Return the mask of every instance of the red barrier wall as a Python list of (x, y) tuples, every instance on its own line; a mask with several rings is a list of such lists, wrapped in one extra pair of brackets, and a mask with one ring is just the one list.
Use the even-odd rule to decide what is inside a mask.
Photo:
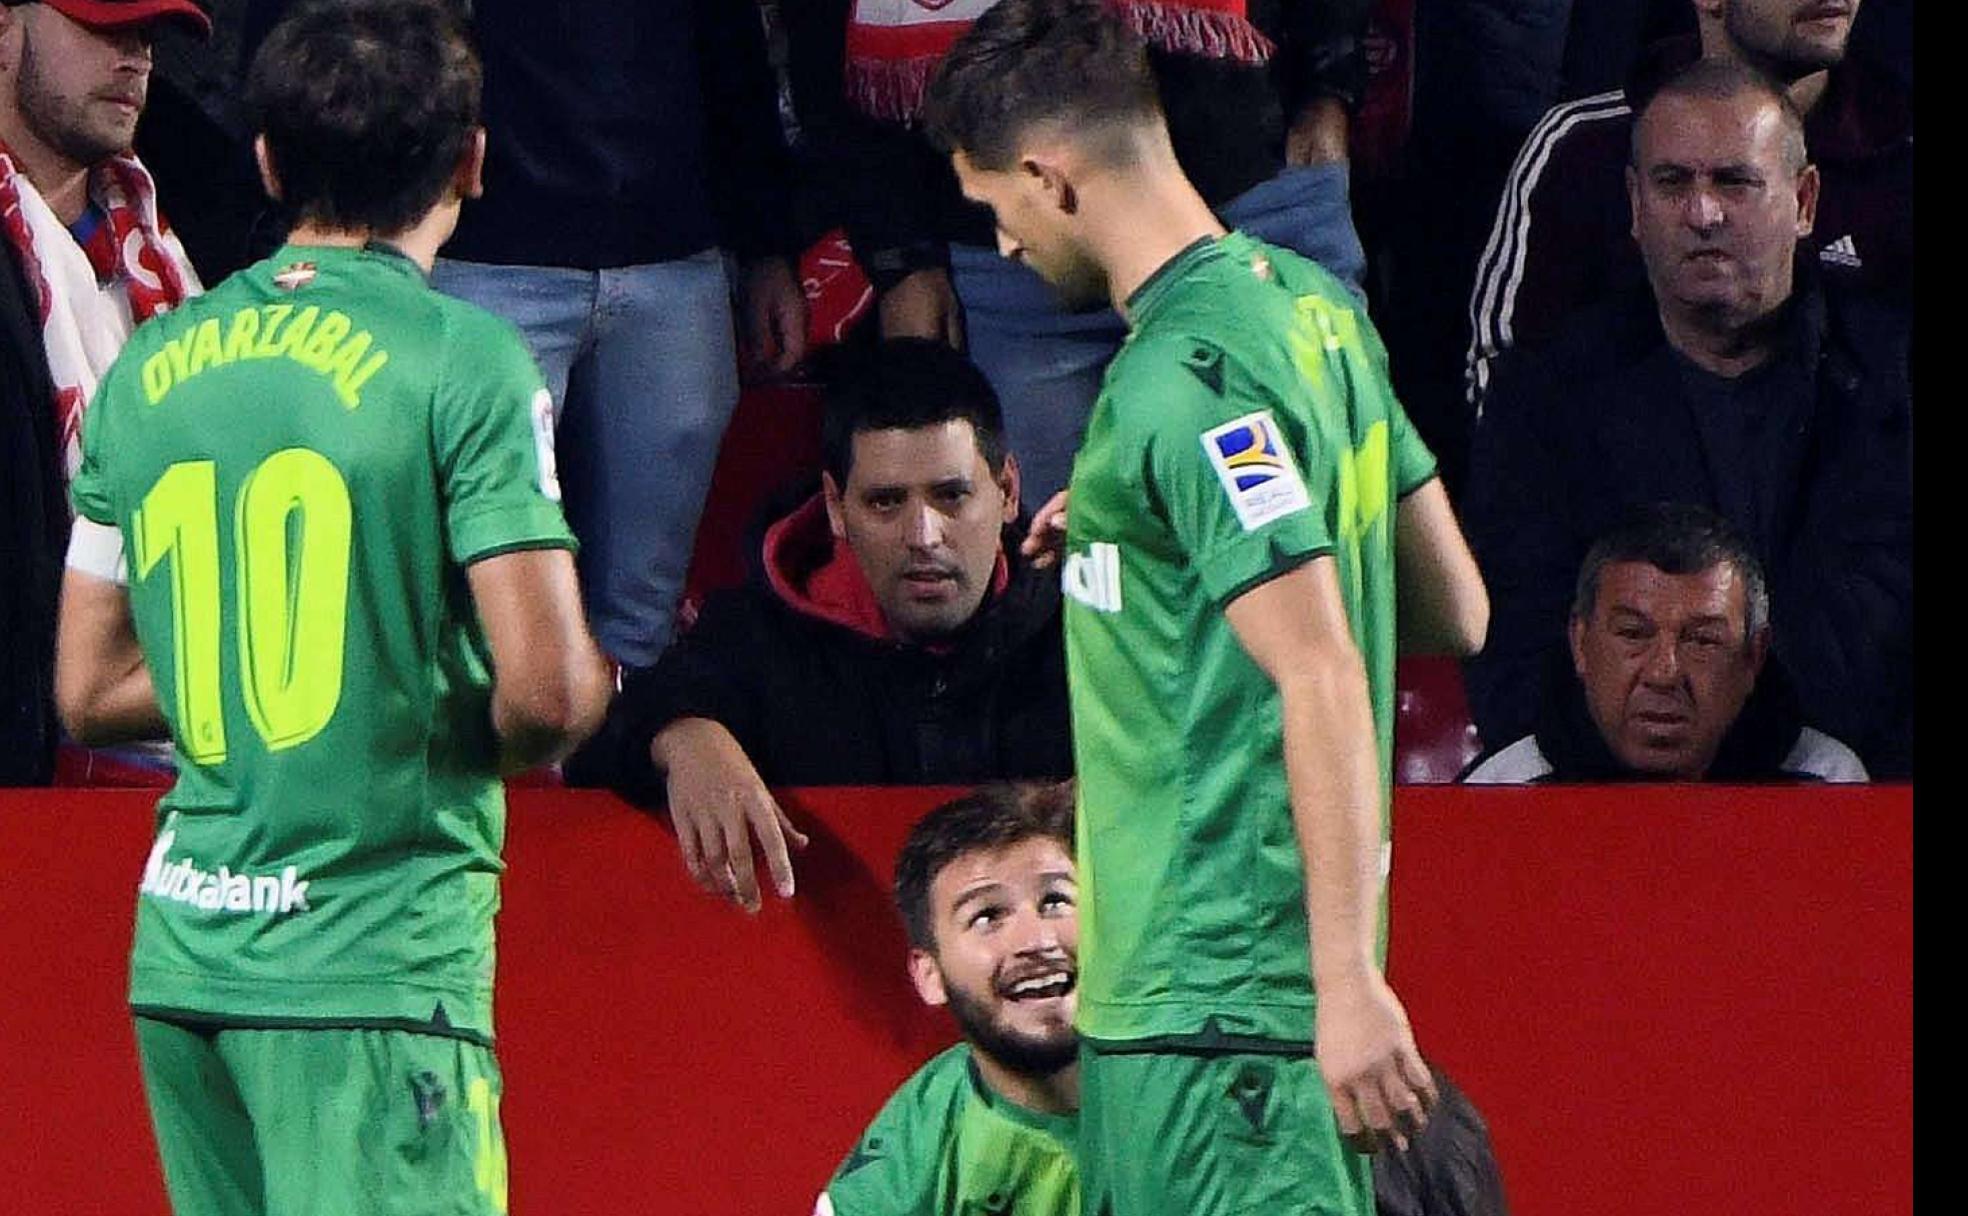
[[(1911, 1212), (1911, 792), (1901, 788), (1795, 791), (1403, 788), (1398, 798), (1392, 971), (1425, 1048), (1489, 1115), (1517, 1215), (1901, 1216)], [(753, 919), (694, 894), (663, 825), (603, 795), (531, 790), (515, 795), (501, 941), (500, 1027), (515, 1211), (526, 1214), (800, 1213), (886, 1091), (952, 1032), (915, 1002), (902, 973), (903, 938), (885, 904), (888, 864), (910, 820), (937, 792), (832, 790), (790, 796), (816, 841), (801, 861), (799, 897)], [(164, 1212), (122, 997), (130, 908), (151, 831), (147, 794), (0, 794), (6, 851), (0, 889), (0, 1166), (10, 1212), (143, 1214)]]

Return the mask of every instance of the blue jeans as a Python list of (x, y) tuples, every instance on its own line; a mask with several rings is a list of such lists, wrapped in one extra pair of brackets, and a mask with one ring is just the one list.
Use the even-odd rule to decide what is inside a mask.
[(517, 326), (538, 364), (556, 406), (557, 453), (570, 523), (581, 543), (580, 572), (591, 623), (603, 650), (625, 665), (652, 665), (667, 644), (719, 445), (739, 393), (729, 282), (721, 254), (714, 250), (666, 263), (593, 271), (438, 260), (431, 280), (438, 289), (497, 313)]
[[(1020, 463), (1023, 505), (1033, 510), (1065, 485), (1107, 363), (1126, 334), (1126, 325), (1112, 308), (1072, 314), (1061, 310), (1051, 289), (1034, 272), (983, 247), (956, 245), (951, 248), (952, 284), (964, 310), (968, 352), (1001, 397), (1009, 447)], [(1347, 166), (1333, 164), (1285, 169), (1222, 206), (1220, 216), (1226, 225), (1313, 259), (1360, 294), (1366, 258), (1350, 215)]]

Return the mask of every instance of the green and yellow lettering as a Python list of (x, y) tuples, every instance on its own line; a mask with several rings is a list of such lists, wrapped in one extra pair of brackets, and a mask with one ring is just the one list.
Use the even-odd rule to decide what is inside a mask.
[(338, 395), (345, 406), (350, 409), (356, 409), (360, 403), (359, 397), (351, 386), (351, 380), (360, 361), (371, 345), (372, 339), (370, 333), (365, 330), (359, 332), (339, 347), (323, 373), (332, 377)]
[(168, 356), (174, 380), (180, 383), (190, 375), (189, 362), (192, 334), (183, 334), (167, 341), (164, 349)]
[(347, 335), (351, 327), (350, 318), (338, 311), (331, 311), (323, 317), (303, 347), (297, 350), (295, 357), (301, 363), (319, 372), (326, 373), (338, 346)]
[(195, 376), (222, 361), (223, 347), (218, 319), (208, 318), (199, 324), (193, 334), (188, 375)]
[(294, 357), (306, 342), (319, 315), (319, 306), (309, 305), (293, 317), (285, 327), (279, 338), (275, 353)]
[(346, 406), (352, 409), (360, 405), (360, 394), (363, 387), (389, 360), (388, 351), (378, 350), (355, 373), (337, 380), (336, 388)]
[(235, 313), (225, 343), (224, 352), (225, 362), (231, 362), (250, 358), (259, 327), (259, 314), (256, 309), (248, 308)]
[(260, 328), (260, 338), (253, 352), (253, 358), (267, 358), (279, 354), (280, 328), (294, 307), (290, 304), (274, 304), (263, 306), (264, 320)]
[(147, 358), (142, 367), (142, 380), (147, 402), (155, 406), (172, 387), (173, 381), (168, 354), (163, 349)]

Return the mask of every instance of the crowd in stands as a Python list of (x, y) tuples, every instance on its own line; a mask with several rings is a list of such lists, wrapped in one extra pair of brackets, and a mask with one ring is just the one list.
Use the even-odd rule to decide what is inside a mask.
[[(1887, 0), (1630, 0), (1622, 4), (1495, 4), (1258, 0), (1121, 5), (1149, 41), (1177, 157), (1227, 223), (1318, 260), (1368, 301), (1421, 435), (1437, 452), (1495, 604), (1487, 646), (1468, 667), (1470, 706), (1486, 750), (1470, 780), (1743, 780), (1905, 778), (1912, 768), (1910, 5)], [(990, 0), (806, 0), (529, 3), (468, 4), (485, 63), (486, 187), (433, 272), (433, 284), (511, 320), (546, 374), (553, 434), (594, 632), (623, 674), (608, 725), (567, 774), (671, 806), (700, 882), (728, 883), (717, 861), (780, 817), (767, 788), (785, 784), (944, 783), (1070, 775), (1057, 577), (1019, 552), (1031, 514), (1063, 485), (1102, 371), (1127, 331), (1112, 309), (1066, 310), (1026, 266), (997, 256), (989, 216), (967, 203), (916, 120), (938, 55)], [(61, 741), (52, 708), (54, 626), (78, 423), (92, 390), (135, 327), (273, 247), (283, 219), (254, 189), (236, 82), (283, 0), (6, 0), (0, 32), (0, 784), (48, 783)], [(791, 376), (821, 383), (824, 466), (757, 488), (747, 585), (720, 590), (679, 630), (698, 518), (744, 384)], [(844, 229), (874, 301), (837, 351), (800, 289), (797, 254), (833, 228)], [(1388, 71), (1414, 100), (1403, 127), (1364, 143), (1348, 121)]]

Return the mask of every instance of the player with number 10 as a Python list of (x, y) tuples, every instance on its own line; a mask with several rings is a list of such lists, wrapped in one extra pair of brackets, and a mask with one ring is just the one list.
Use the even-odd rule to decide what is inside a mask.
[(130, 987), (144, 1078), (171, 1201), (181, 1214), (505, 1212), (507, 1189), (492, 1022), (493, 937), (506, 814), (499, 772), (556, 759), (594, 728), (606, 703), (607, 672), (583, 619), (554, 469), (545, 388), (508, 324), (428, 288), (428, 267), (481, 178), (480, 69), (459, 22), (438, 0), (342, 0), (297, 10), (263, 44), (248, 82), (264, 183), (298, 217), (285, 248), (134, 334), (87, 414), (58, 644), (57, 699), (67, 729), (86, 742), (171, 733), (179, 763), (140, 882)]

